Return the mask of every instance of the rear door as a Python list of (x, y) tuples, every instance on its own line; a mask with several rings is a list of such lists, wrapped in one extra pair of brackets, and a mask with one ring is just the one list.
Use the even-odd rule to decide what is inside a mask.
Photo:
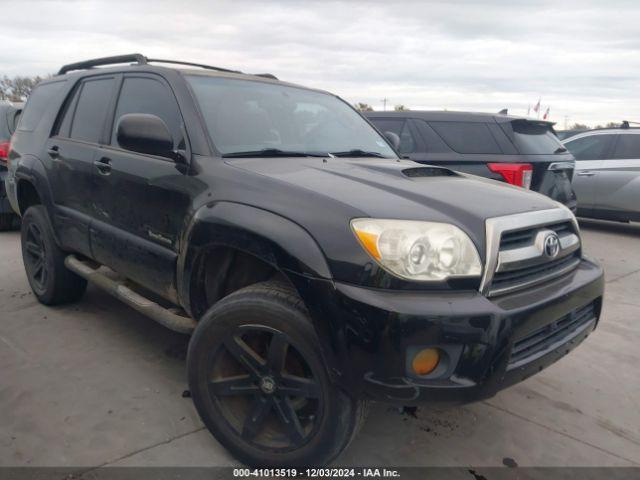
[(191, 177), (187, 175), (186, 166), (168, 158), (127, 151), (118, 144), (116, 132), (119, 120), (124, 114), (135, 113), (153, 114), (161, 118), (167, 125), (174, 139), (174, 149), (188, 150), (182, 118), (177, 102), (168, 84), (160, 76), (149, 74), (126, 74), (123, 79), (111, 124), (108, 144), (103, 146), (98, 153), (96, 160), (100, 165), (95, 169), (96, 195), (98, 217), (91, 227), (92, 246), (96, 259), (153, 291), (167, 298), (173, 299), (174, 275), (180, 236), (191, 202), (191, 193), (194, 187)]
[(638, 219), (640, 215), (640, 132), (628, 131), (617, 135), (612, 154), (601, 162), (597, 172), (595, 199), (595, 209), (614, 215), (619, 215), (624, 219)]
[(114, 97), (116, 81), (116, 76), (108, 75), (88, 78), (79, 82), (68, 98), (52, 135), (47, 141), (46, 150), (51, 160), (51, 172), (52, 190), (55, 206), (55, 218), (60, 239), (64, 247), (91, 256), (89, 241), (89, 224), (98, 215), (95, 191), (94, 163), (99, 145), (104, 136), (107, 114)]
[(564, 144), (576, 159), (576, 163), (573, 181), (573, 187), (577, 197), (578, 205), (578, 215), (592, 216), (596, 202), (596, 183), (605, 159), (609, 156), (616, 134), (610, 133), (593, 133), (568, 139)]

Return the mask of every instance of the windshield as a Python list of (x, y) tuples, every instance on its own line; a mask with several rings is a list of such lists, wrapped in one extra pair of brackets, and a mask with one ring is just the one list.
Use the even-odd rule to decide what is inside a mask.
[(553, 154), (566, 152), (566, 150), (554, 133), (550, 124), (542, 122), (537, 122), (525, 120), (516, 120), (502, 126), (506, 132), (512, 139), (520, 154), (532, 155)]
[(398, 158), (382, 137), (346, 103), (331, 95), (295, 87), (252, 81), (193, 75), (187, 75), (187, 79), (192, 87), (214, 145), (224, 155), (232, 156), (245, 152), (258, 154), (265, 150), (269, 157), (279, 152), (283, 155), (294, 154), (325, 155), (329, 153), (342, 154), (351, 153), (355, 156), (377, 156)]

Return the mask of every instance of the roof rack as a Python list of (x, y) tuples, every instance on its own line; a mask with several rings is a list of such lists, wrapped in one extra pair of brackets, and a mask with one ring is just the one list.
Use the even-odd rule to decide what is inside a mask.
[(279, 80), (276, 76), (270, 73), (256, 73), (258, 74), (253, 74), (251, 75), (256, 76), (271, 79), (275, 80)]
[(126, 63), (132, 62), (138, 64), (145, 64), (149, 61), (144, 56), (138, 53), (132, 54), (98, 58), (70, 64), (64, 65), (58, 72), (59, 75), (67, 73), (71, 71), (89, 69), (98, 66)]
[(204, 64), (171, 60), (161, 59), (146, 59), (147, 63), (155, 62), (156, 63), (163, 63), (180, 65), (193, 66), (213, 70), (232, 73), (244, 73), (236, 70), (227, 69), (219, 67), (212, 66)]
[[(236, 73), (241, 74), (244, 72), (203, 64), (163, 59), (156, 59), (148, 58), (143, 55), (138, 53), (123, 55), (98, 58), (65, 65), (58, 71), (58, 75), (66, 74), (71, 71), (81, 70), (85, 70), (100, 66), (112, 65), (126, 63), (132, 63), (138, 65), (145, 65), (151, 63), (161, 63), (190, 66), (230, 73)], [(254, 75), (258, 76), (278, 80), (277, 77), (269, 73), (263, 73)]]
[(620, 126), (621, 129), (637, 128), (639, 127), (631, 127), (631, 124), (636, 125), (640, 125), (640, 122), (629, 121), (627, 120), (623, 120)]

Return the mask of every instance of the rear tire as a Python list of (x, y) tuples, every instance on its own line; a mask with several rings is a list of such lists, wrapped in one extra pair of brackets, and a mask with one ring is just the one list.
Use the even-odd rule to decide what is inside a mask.
[(82, 297), (86, 289), (87, 281), (67, 269), (64, 264), (66, 253), (59, 248), (54, 238), (46, 211), (42, 205), (36, 205), (28, 208), (22, 219), (21, 234), (22, 254), (28, 281), (37, 299), (45, 305), (54, 305), (67, 303), (75, 301)]
[(331, 382), (320, 351), (317, 336), (302, 302), (292, 289), (279, 283), (265, 282), (244, 288), (223, 299), (210, 308), (199, 322), (189, 344), (187, 363), (190, 391), (198, 413), (209, 430), (234, 456), (248, 465), (270, 467), (323, 465), (329, 463), (348, 445), (362, 420), (362, 403), (352, 399)]

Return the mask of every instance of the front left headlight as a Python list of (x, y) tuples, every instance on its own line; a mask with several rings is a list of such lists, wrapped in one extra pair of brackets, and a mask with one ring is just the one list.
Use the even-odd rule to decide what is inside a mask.
[(363, 218), (351, 220), (351, 227), (364, 249), (384, 268), (399, 277), (414, 281), (436, 281), (454, 277), (480, 277), (482, 269), (479, 255), (475, 246), (468, 236), (459, 228), (450, 224), (432, 222)]

